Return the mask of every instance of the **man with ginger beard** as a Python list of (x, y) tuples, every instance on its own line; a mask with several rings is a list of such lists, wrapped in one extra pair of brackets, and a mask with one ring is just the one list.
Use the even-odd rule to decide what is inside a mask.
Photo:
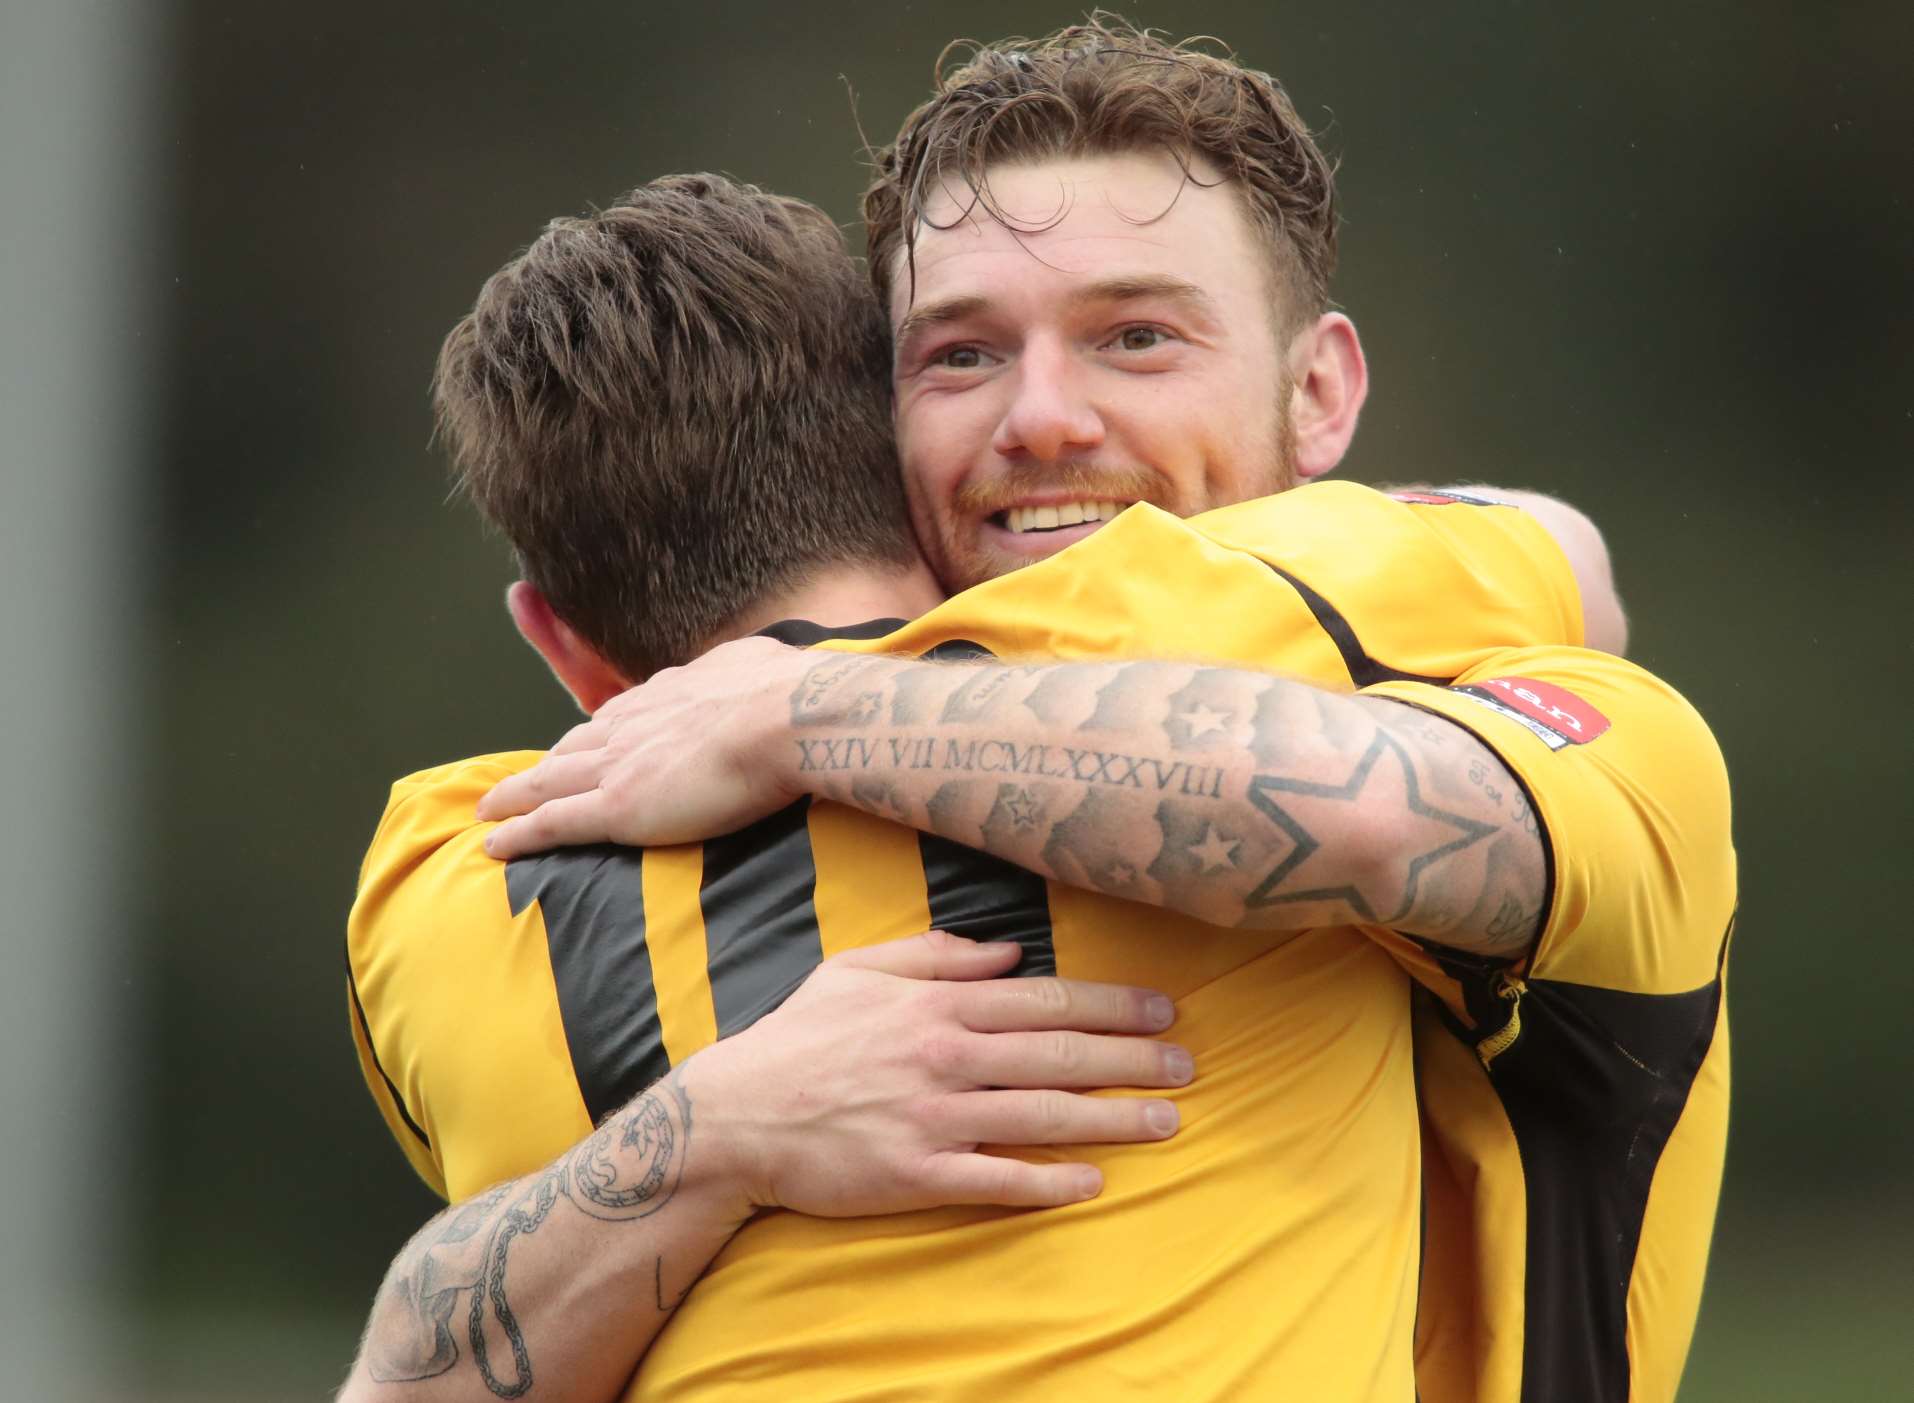
[[(1266, 572), (1347, 671), (1341, 688), (1365, 682), (1363, 667), (1381, 674), (1364, 698), (1172, 668), (993, 673), (987, 664), (909, 671), (918, 664), (820, 664), (786, 657), (766, 643), (726, 649), (608, 709), (560, 757), (504, 795), (494, 813), (513, 807), (512, 800), (564, 794), (586, 772), (576, 762), (609, 737), (613, 764), (635, 758), (632, 775), (658, 786), (638, 819), (614, 811), (618, 785), (596, 791), (599, 814), (582, 804), (559, 803), (511, 835), (502, 835), (501, 852), (551, 839), (576, 839), (596, 820), (599, 835), (654, 843), (721, 820), (694, 810), (718, 791), (744, 790), (741, 807), (726, 811), (723, 822), (812, 791), (975, 844), (1045, 874), (1109, 893), (1162, 902), (1210, 919), (1263, 921), (1278, 932), (1353, 923), (1388, 945), (1439, 991), (1449, 995), (1455, 1033), (1435, 1030), (1481, 1058), (1488, 1080), (1453, 1083), (1459, 1098), (1483, 1089), (1501, 1097), (1512, 1126), (1532, 1107), (1519, 1099), (1545, 1083), (1536, 1069), (1560, 1073), (1564, 1051), (1553, 1031), (1510, 1037), (1521, 1008), (1551, 1031), (1588, 1012), (1568, 981), (1546, 979), (1538, 962), (1551, 955), (1598, 964), (1611, 951), (1596, 940), (1605, 912), (1587, 904), (1567, 912), (1565, 893), (1593, 891), (1588, 863), (1560, 843), (1584, 830), (1596, 812), (1634, 822), (1646, 841), (1665, 834), (1602, 805), (1635, 760), (1636, 734), (1679, 734), (1692, 741), (1698, 724), (1667, 694), (1620, 664), (1565, 653), (1501, 655), (1497, 667), (1522, 665), (1521, 676), (1426, 665), (1411, 678), (1401, 659), (1420, 659), (1381, 619), (1349, 628), (1353, 610), (1335, 608), (1333, 595), (1318, 587), (1334, 564), (1334, 513), (1309, 512), (1317, 553), (1301, 570)], [(1235, 459), (1248, 418), (1225, 414), (1205, 432), (1153, 438), (1182, 382), (1197, 379), (1226, 407), (1216, 371), (1241, 361), (1291, 387), (1295, 462), (1305, 476), (1332, 467), (1353, 429), (1363, 382), (1359, 348), (1346, 321), (1321, 314), (1271, 351), (1259, 366), (1238, 317), (1241, 304), (1183, 257), (1173, 267), (1127, 266), (1113, 270), (1051, 254), (1051, 248), (1111, 250), (1125, 236), (1104, 225), (1081, 233), (1071, 222), (1080, 211), (1112, 210), (1126, 227), (1145, 230), (1166, 225), (1188, 207), (1210, 228), (1229, 230), (1223, 212), (1201, 208), (1199, 193), (1233, 198), (1215, 179), (1217, 167), (1192, 167), (1195, 179), (1178, 205), (1150, 223), (1137, 215), (1159, 207), (1130, 197), (1148, 194), (1162, 164), (1147, 152), (1088, 153), (1025, 172), (1088, 197), (1047, 230), (1026, 230), (992, 250), (991, 214), (950, 223), (941, 212), (923, 216), (917, 296), (899, 317), (899, 436), (906, 455), (914, 518), (938, 562), (962, 579), (965, 551), (987, 566), (993, 554), (1015, 556), (1071, 504), (1070, 493), (1129, 494), (1121, 487), (1184, 510), (1229, 500), (1243, 489)], [(1327, 805), (1353, 799), (1352, 811), (1372, 792), (1365, 779), (1393, 779), (1395, 806), (1449, 834), (1392, 868), (1365, 847), (1363, 824), (1338, 823)], [(1124, 781), (1148, 765), (1160, 776), (1182, 765), (1183, 800), (1196, 762), (1178, 748), (1200, 740), (1220, 808), (1166, 813), (1127, 811)], [(978, 754), (977, 745), (1023, 746), (1009, 764), (1019, 780), (1007, 793), (1000, 779), (983, 780), (961, 767), (919, 766), (925, 774), (887, 771), (880, 765), (845, 762), (929, 741), (935, 753)], [(1703, 876), (1718, 894), (1725, 841), (1711, 843), (1712, 787), (1704, 743), (1684, 774), (1693, 774), (1693, 820), (1698, 836), (1674, 847), (1715, 859)], [(682, 722), (671, 716), (674, 697), (687, 699), (683, 715), (709, 718), (728, 696), (728, 754), (697, 770)], [(1133, 571), (1168, 558), (1175, 529), (1145, 511), (1124, 517), (1123, 557)], [(1270, 753), (1275, 741), (1292, 742), (1314, 711), (1317, 737), (1329, 749), (1321, 768), (1284, 771)], [(1473, 1366), (1469, 1344), (1430, 1336), (1424, 1390)], [(1487, 1311), (1506, 1309), (1494, 1293), (1478, 1307), (1463, 1297), (1465, 1250), (1445, 1259), (1432, 1252), (1432, 1270), (1456, 1273), (1443, 1279), (1451, 1303)], [(1060, 272), (1057, 286), (1018, 282), (1014, 267), (995, 255), (1037, 251), (1039, 266)], [(1207, 528), (1203, 540), (1255, 554), (1240, 510), (1229, 526)], [(1124, 482), (1097, 462), (1117, 445), (1144, 467), (1147, 479)], [(1006, 732), (1026, 712), (1066, 716), (1063, 734)], [(633, 723), (692, 769), (621, 746)], [(1098, 730), (1095, 774), (1050, 761), (1086, 746), (1084, 726)], [(1552, 758), (1567, 759), (1560, 775), (1503, 749), (1526, 737)], [(1586, 1128), (1574, 1115), (1543, 1126), (1541, 1143), (1573, 1144)], [(1001, 215), (1030, 208), (1010, 179), (991, 181)], [(1248, 726), (1246, 763), (1239, 772), (1212, 753), (1215, 745), (1244, 744), (1233, 728)], [(1682, 1014), (1713, 1033), (1719, 985)], [(1421, 514), (1434, 522), (1456, 514), (1513, 515), (1452, 500)], [(919, 450), (930, 439), (912, 427), (936, 423), (938, 440), (955, 446), (941, 465)], [(982, 292), (951, 286), (946, 275), (967, 265), (986, 268)], [(1250, 229), (1209, 273), (1241, 273)], [(1085, 61), (1081, 34), (1052, 46), (1063, 68)], [(1426, 1038), (1424, 1065), (1456, 1077), (1458, 1069)], [(1470, 787), (1495, 813), (1461, 814), (1455, 806)], [(1445, 868), (1471, 864), (1467, 891), (1443, 885)], [(1647, 871), (1633, 891), (1653, 898), (1667, 872)], [(1677, 931), (1645, 930), (1634, 954), (1656, 954), (1653, 942)], [(1633, 1050), (1669, 1055), (1646, 1045), (1664, 1030), (1634, 1030)], [(1493, 1381), (1507, 1361), (1482, 1355), (1479, 1379)], [(711, 1312), (723, 1310), (722, 1277), (706, 1283)], [(1040, 587), (1015, 576), (997, 602)], [(820, 729), (796, 739), (777, 733), (794, 720)], [(1490, 1194), (1508, 1183), (1506, 1166), (1490, 1164)], [(657, 798), (668, 791), (694, 802), (682, 813)], [(1043, 64), (1026, 56), (1007, 70), (1026, 77)], [(1497, 1287), (1490, 1252), (1476, 1285)], [(1109, 404), (1103, 386), (1123, 384), (1126, 402)], [(934, 641), (937, 624), (923, 621), (913, 639)], [(1630, 738), (1614, 738), (1571, 773), (1611, 729)], [(931, 233), (975, 243), (934, 248)], [(541, 624), (535, 608), (520, 610), (535, 638)], [(1505, 1057), (1517, 1078), (1498, 1080), (1494, 1068)], [(1084, 482), (1066, 480), (1074, 461), (1092, 475)], [(1483, 990), (1507, 1007), (1498, 1025)], [(1667, 1097), (1649, 1108), (1657, 1119), (1668, 1113)], [(1465, 842), (1473, 824), (1496, 829)], [(967, 700), (989, 691), (989, 703), (972, 709)], [(642, 1390), (659, 1360), (650, 1360), (640, 1378)], [(753, 711), (752, 698), (783, 704)], [(1353, 865), (1333, 866), (1346, 847)]]

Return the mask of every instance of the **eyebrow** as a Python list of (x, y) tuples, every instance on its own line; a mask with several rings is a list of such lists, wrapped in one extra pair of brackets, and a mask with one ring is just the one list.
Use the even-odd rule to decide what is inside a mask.
[(935, 327), (964, 319), (984, 310), (988, 304), (987, 298), (977, 295), (965, 295), (919, 305), (912, 310), (900, 324), (894, 339), (897, 351), (901, 354)]
[[(1213, 299), (1196, 284), (1168, 274), (1137, 274), (1112, 277), (1075, 289), (1067, 300), (1074, 306), (1098, 303), (1117, 303), (1155, 298), (1176, 302), (1197, 316), (1214, 319), (1218, 313)], [(971, 294), (952, 297), (916, 306), (901, 322), (894, 339), (898, 353), (902, 355), (933, 328), (969, 318), (988, 309), (991, 300), (982, 295)]]

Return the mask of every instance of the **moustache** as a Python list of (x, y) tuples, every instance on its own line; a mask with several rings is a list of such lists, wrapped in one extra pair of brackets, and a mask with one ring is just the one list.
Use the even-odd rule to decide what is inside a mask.
[(966, 515), (992, 515), (1022, 503), (1031, 493), (1061, 494), (1075, 500), (1112, 500), (1122, 503), (1156, 500), (1160, 485), (1157, 475), (1142, 469), (1101, 468), (1083, 461), (1064, 461), (1032, 470), (1019, 471), (985, 482), (966, 482), (953, 493), (953, 504)]

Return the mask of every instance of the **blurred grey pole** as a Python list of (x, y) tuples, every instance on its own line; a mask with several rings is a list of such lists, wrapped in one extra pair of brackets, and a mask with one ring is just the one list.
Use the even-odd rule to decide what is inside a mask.
[(128, 839), (137, 756), (127, 734), (139, 688), (140, 567), (133, 530), (146, 489), (152, 254), (167, 227), (152, 178), (160, 15), (137, 0), (0, 0), (0, 582), (0, 748), (0, 1140), (0, 1397), (50, 1401), (124, 1396), (114, 1363), (130, 1344), (114, 1290), (128, 1194), (143, 1178), (131, 1079), (128, 897), (138, 850)]

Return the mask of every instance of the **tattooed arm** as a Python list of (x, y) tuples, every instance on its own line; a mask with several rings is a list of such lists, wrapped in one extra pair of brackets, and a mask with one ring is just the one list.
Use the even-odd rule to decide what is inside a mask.
[(1071, 885), (1167, 907), (1219, 924), (1291, 929), (1355, 922), (1383, 924), (1481, 954), (1511, 957), (1531, 941), (1541, 914), (1544, 862), (1539, 830), (1521, 790), (1492, 751), (1455, 724), (1394, 701), (1329, 693), (1303, 683), (1251, 672), (1147, 662), (1058, 664), (1031, 668), (841, 659), (813, 662), (793, 694), (785, 763), (803, 789), (972, 845)]
[(825, 1217), (857, 1217), (962, 1203), (1041, 1208), (1080, 1201), (1100, 1192), (1100, 1172), (1083, 1161), (1033, 1162), (979, 1151), (979, 1146), (1148, 1142), (1175, 1133), (1175, 1104), (1154, 1097), (1077, 1095), (1077, 1088), (1184, 1086), (1194, 1073), (1186, 1052), (1155, 1038), (1174, 1018), (1169, 999), (1146, 990), (1052, 978), (998, 979), (1015, 964), (1016, 946), (983, 944), (935, 932), (841, 953), (824, 962), (780, 1008), (745, 1030), (697, 1053), (549, 1165), (438, 1214), (400, 1253), (380, 1290), (342, 1403), (530, 1398), (582, 1403), (614, 1397), (692, 1283), (755, 1207), (774, 1206)]
[(1380, 923), (1473, 952), (1507, 959), (1526, 949), (1541, 921), (1546, 865), (1538, 821), (1499, 758), (1460, 726), (1393, 700), (1337, 694), (1262, 673), (1162, 663), (955, 664), (796, 652), (762, 640), (741, 640), (611, 702), (539, 766), (502, 784), (480, 810), (489, 817), (524, 813), (492, 834), (495, 857), (576, 841), (671, 842), (723, 831), (808, 792), (965, 843), (1072, 885), (1174, 909), (1217, 924), (1295, 929), (1353, 922)]
[(503, 1184), (437, 1215), (401, 1250), (379, 1292), (342, 1403), (393, 1397), (420, 1400), (526, 1396), (577, 1398), (613, 1397), (685, 1288), (749, 1214), (751, 1205), (727, 1189), (722, 1174), (687, 1173), (693, 1129), (692, 1101), (682, 1069), (614, 1115), (594, 1134), (541, 1170)]

